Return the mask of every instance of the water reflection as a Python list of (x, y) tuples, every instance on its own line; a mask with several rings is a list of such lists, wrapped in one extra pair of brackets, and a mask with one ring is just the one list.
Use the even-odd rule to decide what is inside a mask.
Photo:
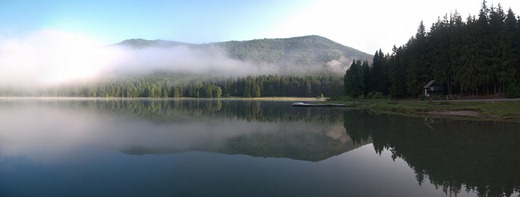
[(386, 149), (391, 150), (393, 158), (401, 158), (406, 161), (416, 174), (416, 178), (419, 184), (423, 184), (426, 180), (443, 189), (446, 194), (458, 194), (462, 191), (474, 191), (480, 196), (510, 196), (520, 191), (520, 138), (520, 125), (515, 123), (476, 121), (466, 121), (435, 119), (427, 119), (377, 114), (361, 111), (349, 111), (344, 114), (344, 125), (348, 134), (354, 142), (358, 142), (372, 139), (375, 150), (380, 153)]
[(149, 154), (174, 153), (190, 151), (201, 151), (231, 154), (241, 154), (259, 157), (279, 157), (310, 161), (320, 161), (356, 148), (367, 143), (354, 144), (346, 133), (342, 123), (343, 112), (339, 110), (329, 110), (323, 113), (317, 111), (326, 109), (294, 109), (286, 102), (277, 102), (200, 100), (51, 100), (4, 100), (0, 102), (0, 154), (6, 156), (16, 156), (21, 155), (35, 159), (51, 161), (57, 157), (73, 153), (75, 149), (86, 146), (107, 148), (134, 155)]
[[(153, 193), (162, 196), (181, 195), (249, 195), (253, 193), (259, 196), (291, 194), (295, 196), (349, 196), (422, 196), (457, 195), (506, 196), (516, 195), (520, 190), (520, 160), (520, 126), (516, 123), (489, 122), (415, 118), (371, 113), (364, 111), (318, 108), (292, 108), (289, 102), (274, 102), (215, 100), (110, 100), (0, 99), (0, 196), (22, 194), (30, 188), (31, 194), (50, 194), (66, 185), (65, 196), (80, 192), (87, 196), (103, 194), (110, 196), (145, 194)], [(116, 183), (122, 190), (116, 190), (108, 183)], [(91, 191), (83, 185), (94, 185)], [(31, 185), (41, 185), (38, 189)], [(436, 191), (435, 186), (444, 191)]]

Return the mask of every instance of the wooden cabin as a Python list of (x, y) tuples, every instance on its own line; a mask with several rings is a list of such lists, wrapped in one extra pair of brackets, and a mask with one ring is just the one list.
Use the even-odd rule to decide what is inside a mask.
[(433, 95), (442, 95), (443, 91), (443, 86), (436, 82), (436, 80), (430, 80), (423, 88), (425, 97), (429, 97)]

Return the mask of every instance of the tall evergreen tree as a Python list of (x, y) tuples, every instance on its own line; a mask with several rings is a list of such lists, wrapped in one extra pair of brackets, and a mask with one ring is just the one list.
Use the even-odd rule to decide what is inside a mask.
[(369, 64), (368, 61), (363, 61), (362, 66), (361, 64), (363, 71), (363, 84), (364, 82), (363, 96), (367, 96), (366, 95), (373, 90), (373, 85), (371, 73), (371, 69)]
[(380, 92), (386, 95), (387, 94), (389, 93), (388, 88), (389, 90), (388, 75), (388, 63), (387, 58), (383, 53), (381, 49), (377, 51), (376, 52), (374, 56), (371, 71), (371, 86), (373, 91)]
[(407, 67), (405, 76), (406, 80), (407, 91), (409, 95), (418, 95), (422, 92), (422, 88), (431, 78), (430, 63), (426, 61), (426, 55), (428, 51), (428, 46), (427, 44), (425, 27), (422, 21), (421, 22), (417, 32), (416, 36), (411, 38), (408, 43), (408, 47), (410, 48), (408, 59), (409, 59), (409, 64), (405, 65)]
[(364, 81), (364, 74), (361, 61), (357, 60), (359, 61), (354, 60), (351, 65), (350, 67), (346, 72), (344, 79), (345, 94), (348, 96), (354, 97), (356, 98), (363, 95), (364, 93), (365, 86)]
[(406, 56), (406, 52), (405, 48), (401, 47), (397, 48), (395, 45), (393, 48), (393, 53), (389, 61), (390, 68), (389, 69), (389, 81), (391, 86), (389, 90), (390, 96), (400, 98), (408, 96), (406, 90), (405, 69), (405, 65), (408, 63), (404, 57)]

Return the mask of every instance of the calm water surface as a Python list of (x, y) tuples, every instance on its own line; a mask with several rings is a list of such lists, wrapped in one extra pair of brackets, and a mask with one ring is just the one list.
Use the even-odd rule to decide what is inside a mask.
[(363, 111), (320, 108), (291, 108), (290, 102), (193, 100), (108, 100), (66, 99), (0, 99), (0, 196), (456, 196), (518, 196), (520, 189), (520, 124), (514, 123), (417, 118), (378, 114)]

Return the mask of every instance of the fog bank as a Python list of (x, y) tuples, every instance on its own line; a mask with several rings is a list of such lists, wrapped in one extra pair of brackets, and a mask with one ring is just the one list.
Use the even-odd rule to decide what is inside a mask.
[(241, 61), (229, 58), (225, 51), (216, 47), (209, 50), (200, 50), (182, 46), (167, 48), (152, 47), (139, 49), (116, 45), (108, 45), (87, 35), (75, 33), (51, 30), (43, 30), (29, 34), (16, 36), (8, 36), (0, 35), (0, 87), (38, 88), (82, 81), (96, 80), (111, 77), (130, 75), (147, 74), (158, 71), (175, 72), (191, 72), (201, 74), (207, 73), (234, 76), (257, 74), (272, 74), (278, 71), (276, 65), (262, 64), (255, 64), (249, 61)]

